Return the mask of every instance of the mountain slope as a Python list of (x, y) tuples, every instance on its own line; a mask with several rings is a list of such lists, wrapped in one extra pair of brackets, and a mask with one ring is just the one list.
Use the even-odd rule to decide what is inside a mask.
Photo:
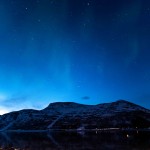
[(1, 131), (10, 130), (37, 130), (58, 129), (77, 129), (81, 127), (82, 127), (86, 129), (105, 128), (110, 128), (114, 127), (121, 128), (127, 127), (136, 128), (136, 127), (141, 128), (146, 128), (150, 127), (150, 110), (146, 109), (142, 107), (127, 101), (121, 100), (115, 102), (95, 105), (87, 105), (79, 104), (71, 102), (62, 102), (52, 103), (47, 107), (44, 109), (39, 111), (35, 110), (24, 110), (13, 112), (0, 116), (0, 129)]

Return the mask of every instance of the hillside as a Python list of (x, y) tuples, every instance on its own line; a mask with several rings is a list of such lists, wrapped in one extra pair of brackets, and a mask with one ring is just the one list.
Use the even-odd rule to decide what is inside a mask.
[(119, 100), (111, 103), (107, 103), (95, 105), (86, 105), (70, 102), (60, 102), (52, 103), (47, 107), (44, 109), (39, 111), (37, 110), (24, 110), (13, 112), (0, 116), (0, 129), (1, 131), (10, 130), (36, 130), (59, 129), (76, 129), (81, 128), (81, 127), (86, 129), (105, 128), (141, 128), (146, 128), (150, 127), (150, 110), (146, 109), (142, 107), (127, 101), (123, 100)]

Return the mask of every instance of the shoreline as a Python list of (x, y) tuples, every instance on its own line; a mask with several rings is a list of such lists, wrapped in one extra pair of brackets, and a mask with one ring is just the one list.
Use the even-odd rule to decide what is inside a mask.
[(14, 132), (18, 133), (16, 132), (20, 133), (18, 132), (23, 133), (39, 133), (54, 132), (94, 132), (92, 131), (96, 132), (100, 132), (115, 131), (121, 131), (119, 132), (126, 131), (142, 131), (146, 132), (144, 131), (150, 132), (150, 129), (143, 129), (145, 128), (141, 129), (137, 129), (131, 128), (127, 129), (123, 129), (115, 128), (117, 129), (113, 128), (113, 129), (111, 128), (109, 129), (85, 129), (81, 130), (73, 129), (55, 129), (41, 130), (10, 130), (0, 131), (0, 133), (9, 132)]

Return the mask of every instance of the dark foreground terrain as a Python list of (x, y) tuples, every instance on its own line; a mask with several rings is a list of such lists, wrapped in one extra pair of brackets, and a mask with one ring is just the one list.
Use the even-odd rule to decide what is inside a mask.
[(32, 133), (2, 132), (0, 135), (0, 148), (3, 150), (149, 150), (150, 146), (150, 132), (136, 131), (131, 132), (127, 131), (111, 131), (103, 132), (97, 131), (99, 132), (85, 132), (87, 133), (82, 132), (78, 133), (79, 132), (50, 132)]

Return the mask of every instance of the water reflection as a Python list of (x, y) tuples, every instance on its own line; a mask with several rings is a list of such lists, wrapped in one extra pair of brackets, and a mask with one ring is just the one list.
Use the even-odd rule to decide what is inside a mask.
[(56, 132), (34, 133), (14, 133), (16, 132), (10, 133), (11, 132), (3, 133), (5, 132), (0, 133), (0, 145), (1, 149), (6, 150), (58, 150), (89, 150), (130, 150), (134, 149), (139, 150), (148, 150), (150, 147), (150, 132), (138, 132), (138, 134), (135, 130), (135, 132), (88, 132), (84, 133), (68, 132)]

